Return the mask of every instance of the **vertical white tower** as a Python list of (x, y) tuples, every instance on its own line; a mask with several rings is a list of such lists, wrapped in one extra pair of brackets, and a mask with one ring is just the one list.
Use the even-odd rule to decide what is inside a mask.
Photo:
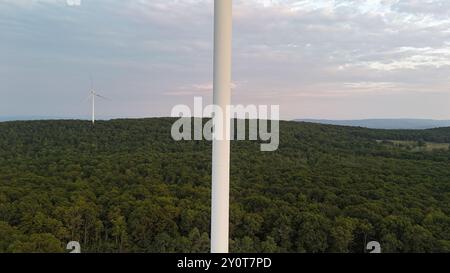
[[(211, 253), (228, 253), (229, 241), (229, 188), (230, 154), (230, 141), (228, 136), (230, 124), (228, 115), (224, 114), (222, 119), (216, 119), (216, 126), (221, 126), (223, 135), (214, 137), (213, 139), (212, 158), (212, 196), (211, 219)], [(225, 112), (230, 103), (231, 91), (231, 73), (232, 7), (232, 0), (214, 0), (214, 80), (213, 103)]]
[(96, 123), (95, 122), (95, 92), (93, 91), (91, 91), (92, 101), (92, 124)]

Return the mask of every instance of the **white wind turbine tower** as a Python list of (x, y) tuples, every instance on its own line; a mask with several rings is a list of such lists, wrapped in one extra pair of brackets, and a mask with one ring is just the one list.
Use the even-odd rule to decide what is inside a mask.
[(92, 101), (92, 123), (94, 126), (95, 122), (95, 97), (98, 97), (104, 99), (109, 100), (109, 99), (101, 95), (97, 94), (93, 87), (93, 81), (91, 76), (91, 82), (90, 95), (89, 95)]
[[(229, 181), (230, 159), (230, 141), (226, 134), (230, 132), (230, 123), (226, 114), (213, 126), (222, 126), (222, 135), (219, 140), (213, 137), (212, 168), (212, 187), (211, 220), (211, 253), (228, 253), (229, 241)], [(231, 95), (231, 54), (232, 24), (232, 0), (214, 0), (214, 71), (213, 104), (219, 107), (224, 111), (230, 103)]]

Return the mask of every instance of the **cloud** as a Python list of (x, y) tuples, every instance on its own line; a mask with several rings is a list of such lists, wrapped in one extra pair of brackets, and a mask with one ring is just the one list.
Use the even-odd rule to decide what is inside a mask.
[(403, 70), (411, 70), (426, 69), (427, 67), (434, 68), (438, 68), (450, 66), (450, 46), (446, 43), (444, 46), (436, 48), (430, 47), (416, 47), (406, 46), (395, 48), (389, 51), (385, 51), (383, 55), (380, 56), (379, 60), (365, 61), (360, 62), (348, 63), (342, 66), (341, 69), (349, 68), (353, 66), (360, 67), (365, 67), (369, 69), (384, 71)]
[[(290, 107), (289, 115), (302, 112), (294, 105), (310, 98), (330, 101), (334, 98), (359, 99), (377, 95), (388, 100), (388, 94), (399, 95), (441, 93), (446, 90), (450, 79), (450, 2), (445, 0), (266, 0), (234, 0), (233, 55), (233, 81), (238, 84), (232, 97), (239, 102), (284, 103)], [(45, 81), (57, 86), (69, 86), (64, 92), (78, 98), (84, 91), (87, 71), (104, 80), (102, 87), (122, 98), (137, 101), (158, 101), (158, 107), (151, 110), (128, 107), (133, 115), (162, 115), (161, 110), (169, 113), (172, 105), (191, 96), (212, 94), (212, 70), (213, 0), (111, 0), (83, 1), (79, 8), (66, 7), (63, 0), (5, 0), (0, 3), (0, 30), (2, 34), (0, 53), (5, 55), (0, 70), (6, 71), (3, 92), (12, 100), (29, 92), (21, 82), (24, 77), (45, 98), (50, 100), (60, 91)], [(341, 107), (350, 114), (356, 109), (352, 103)], [(4, 109), (15, 110), (14, 103), (2, 103)], [(368, 98), (363, 109), (374, 109)], [(450, 116), (450, 110), (443, 109), (441, 114)], [(62, 110), (71, 108), (62, 100), (57, 105), (67, 105)], [(397, 109), (409, 109), (407, 104)]]

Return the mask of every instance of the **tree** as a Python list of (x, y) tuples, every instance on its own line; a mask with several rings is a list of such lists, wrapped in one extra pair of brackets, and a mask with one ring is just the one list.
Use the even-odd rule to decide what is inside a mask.
[(118, 250), (118, 252), (122, 252), (124, 244), (127, 242), (127, 229), (125, 217), (122, 215), (120, 209), (116, 207), (108, 214), (109, 218), (112, 225), (111, 231), (111, 235), (115, 238), (115, 244)]
[(334, 252), (338, 252), (342, 253), (349, 252), (349, 247), (353, 239), (353, 234), (356, 224), (351, 218), (337, 217), (331, 229), (330, 236), (330, 241), (329, 251)]
[(64, 252), (63, 244), (56, 238), (51, 234), (45, 233), (40, 234), (33, 234), (27, 239), (19, 241), (16, 241), (9, 246), (8, 252), (17, 253), (59, 253)]
[(271, 236), (267, 236), (266, 240), (262, 242), (261, 243), (261, 250), (259, 250), (263, 253), (274, 253), (278, 252), (278, 247), (275, 241)]
[(327, 239), (327, 235), (329, 231), (329, 222), (326, 218), (319, 214), (308, 213), (300, 214), (298, 218), (299, 224), (297, 231), (297, 237), (296, 244), (298, 252), (323, 252), (328, 248)]

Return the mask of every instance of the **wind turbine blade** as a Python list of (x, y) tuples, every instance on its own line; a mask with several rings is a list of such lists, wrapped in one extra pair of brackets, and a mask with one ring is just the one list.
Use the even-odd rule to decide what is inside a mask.
[(95, 96), (108, 100), (112, 100), (108, 98), (98, 94), (95, 94)]
[(90, 89), (92, 92), (93, 88), (93, 79), (91, 73), (90, 75)]
[(90, 99), (92, 95), (90, 93), (88, 96), (83, 99), (79, 101), (79, 103), (83, 103)]

